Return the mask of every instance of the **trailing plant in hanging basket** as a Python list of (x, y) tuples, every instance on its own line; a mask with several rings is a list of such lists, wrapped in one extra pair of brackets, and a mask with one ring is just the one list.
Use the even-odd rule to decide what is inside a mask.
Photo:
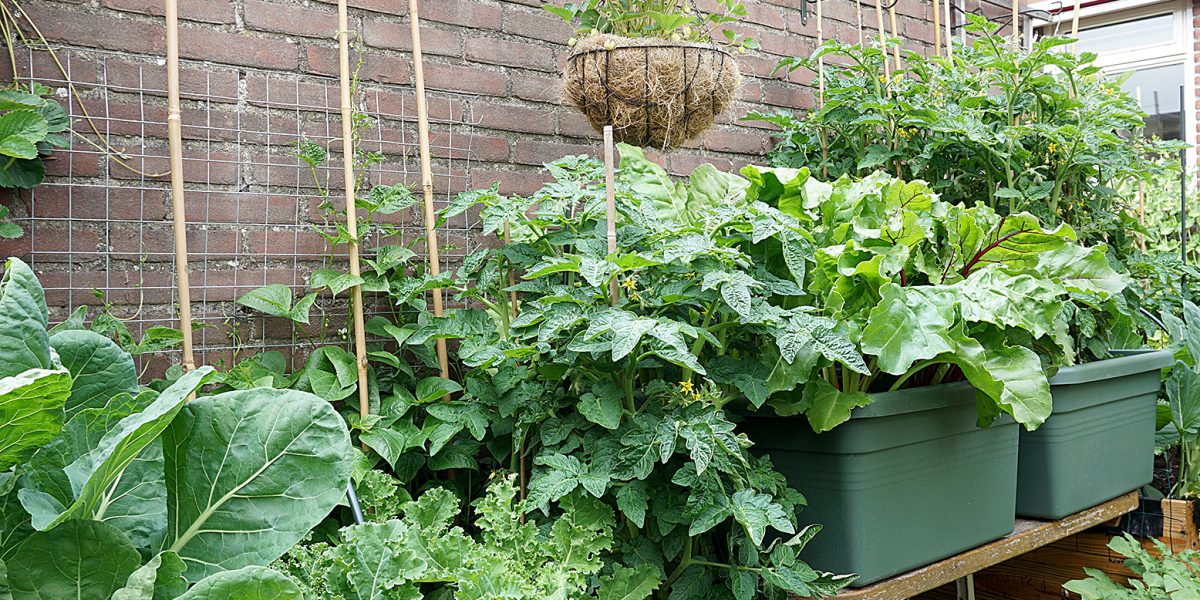
[(709, 128), (734, 99), (741, 82), (740, 71), (731, 51), (757, 47), (756, 41), (725, 28), (715, 35), (722, 24), (732, 22), (747, 13), (743, 5), (735, 0), (720, 0), (717, 12), (700, 13), (690, 0), (591, 0), (579, 4), (549, 5), (545, 8), (572, 24), (584, 39), (568, 41), (573, 50), (564, 69), (564, 98), (583, 112), (597, 132), (612, 124), (616, 140), (638, 146), (673, 147), (694, 139)]

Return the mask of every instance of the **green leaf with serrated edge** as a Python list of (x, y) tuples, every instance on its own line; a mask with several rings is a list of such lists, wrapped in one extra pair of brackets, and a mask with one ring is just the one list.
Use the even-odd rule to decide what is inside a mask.
[(65, 370), (31, 369), (20, 374), (0, 379), (0, 421), (5, 424), (0, 430), (0, 470), (5, 470), (26, 460), (37, 449), (58, 435), (63, 425), (62, 408), (69, 397), (71, 382), (70, 374)]
[(297, 391), (260, 388), (199, 398), (187, 404), (163, 434), (168, 501), (168, 526), (164, 548), (177, 552), (188, 566), (187, 577), (192, 582), (218, 571), (271, 562), (301, 538), (342, 500), (349, 478), (352, 456), (350, 438), (345, 423), (329, 403), (313, 395)]
[(461, 385), (451, 380), (439, 377), (428, 377), (421, 380), (416, 387), (415, 392), (415, 397), (417, 402), (422, 404), (431, 402), (445, 397), (450, 394), (462, 391)]
[(73, 379), (70, 397), (64, 407), (66, 421), (83, 408), (101, 407), (117, 394), (124, 393), (135, 394), (138, 388), (137, 374), (132, 357), (110, 339), (91, 331), (75, 330), (55, 333), (50, 339), (51, 345), (58, 354), (63, 365), (71, 374)]
[(534, 279), (555, 273), (570, 272), (580, 272), (580, 257), (573, 256), (571, 257), (555, 257), (537, 265), (532, 266), (523, 276), (524, 279)]
[(625, 516), (639, 528), (644, 528), (649, 499), (646, 483), (640, 480), (634, 480), (618, 488), (616, 494), (616, 502), (617, 506)]
[(76, 459), (64, 469), (73, 489), (78, 490), (76, 500), (50, 522), (39, 522), (45, 515), (35, 515), (34, 526), (39, 529), (51, 529), (69, 519), (101, 519), (111, 504), (120, 498), (116, 496), (118, 482), (129, 465), (169, 426), (191, 394), (200, 386), (214, 368), (205, 366), (187, 373), (166, 390), (145, 409), (125, 417), (107, 432), (92, 451)]
[(814, 431), (818, 433), (828, 431), (849, 419), (854, 408), (865, 406), (871, 403), (871, 396), (863, 392), (842, 392), (823, 379), (818, 379), (807, 384), (804, 390), (805, 414)]
[(580, 260), (579, 272), (588, 284), (594, 287), (603, 287), (618, 271), (617, 266), (604, 260), (587, 257), (582, 257)]
[(949, 290), (906, 288), (888, 282), (880, 290), (882, 298), (877, 306), (871, 310), (863, 330), (861, 345), (863, 352), (877, 357), (880, 370), (895, 375), (902, 375), (917, 361), (931, 359), (954, 348), (949, 329), (954, 325), (956, 296)]
[(255, 565), (234, 570), (215, 573), (200, 581), (184, 594), (176, 600), (304, 600), (303, 593), (294, 580), (279, 572), (265, 567)]
[(577, 408), (580, 413), (590, 421), (610, 430), (616, 430), (620, 425), (623, 408), (624, 393), (619, 385), (609, 382), (604, 382), (594, 386), (590, 392), (581, 396)]
[(54, 529), (33, 534), (18, 547), (15, 557), (7, 562), (9, 587), (14, 600), (108, 600), (140, 565), (140, 556), (125, 536), (113, 526), (99, 521), (77, 520), (64, 523)]
[(310, 279), (310, 284), (312, 288), (317, 290), (324, 289), (329, 289), (334, 297), (357, 285), (362, 285), (364, 282), (363, 277), (351, 275), (350, 273), (341, 272), (331, 269), (319, 269), (312, 272)]
[(644, 600), (651, 597), (661, 584), (661, 576), (658, 569), (651, 565), (642, 564), (631, 568), (616, 564), (612, 574), (600, 578), (597, 593), (598, 600)]
[(50, 369), (54, 367), (51, 358), (49, 339), (46, 329), (48, 317), (43, 290), (32, 270), (20, 259), (10, 258), (5, 264), (5, 272), (0, 284), (0, 354), (4, 359), (0, 364), (0, 378), (16, 375), (29, 369)]

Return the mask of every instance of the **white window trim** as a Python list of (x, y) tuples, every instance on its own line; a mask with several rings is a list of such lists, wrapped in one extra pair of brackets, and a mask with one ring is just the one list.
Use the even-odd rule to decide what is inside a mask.
[[(1190, 144), (1187, 153), (1188, 164), (1196, 164), (1197, 156), (1196, 105), (1197, 100), (1195, 35), (1193, 24), (1194, 13), (1191, 0), (1112, 0), (1080, 8), (1079, 12), (1080, 26), (1093, 27), (1161, 14), (1169, 11), (1175, 14), (1176, 42), (1149, 46), (1133, 50), (1130, 55), (1119, 59), (1102, 57), (1096, 61), (1107, 73), (1119, 73), (1131, 70), (1180, 63), (1184, 64), (1184, 104), (1182, 108), (1186, 143)], [(1038, 28), (1056, 24), (1058, 35), (1070, 35), (1071, 23), (1074, 17), (1074, 3), (1070, 0), (1043, 0), (1031, 4), (1029, 8), (1048, 12), (1051, 16), (1049, 20), (1034, 19), (1033, 26)]]

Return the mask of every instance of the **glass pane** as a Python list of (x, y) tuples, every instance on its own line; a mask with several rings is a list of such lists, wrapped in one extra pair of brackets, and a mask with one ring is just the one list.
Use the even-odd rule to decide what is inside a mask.
[(1115, 52), (1151, 46), (1174, 43), (1175, 31), (1173, 24), (1173, 14), (1168, 13), (1145, 18), (1102, 26), (1082, 29), (1078, 34), (1079, 40), (1077, 47), (1079, 52), (1089, 51), (1102, 56)]
[(1180, 139), (1180, 106), (1179, 87), (1185, 83), (1184, 74), (1184, 65), (1176, 64), (1140, 69), (1135, 71), (1121, 86), (1123, 90), (1135, 97), (1140, 97), (1143, 110), (1147, 113), (1145, 135), (1150, 136), (1155, 135), (1164, 139)]

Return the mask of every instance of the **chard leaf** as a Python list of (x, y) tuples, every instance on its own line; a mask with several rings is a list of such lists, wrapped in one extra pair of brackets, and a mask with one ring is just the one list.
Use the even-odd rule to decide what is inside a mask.
[(19, 546), (15, 557), (7, 562), (9, 585), (13, 600), (108, 600), (140, 565), (141, 558), (127, 538), (116, 528), (103, 522), (88, 520), (68, 521), (52, 530), (34, 533)]
[(1040, 359), (1033, 351), (1023, 347), (1008, 345), (1000, 334), (992, 332), (969, 337), (965, 334), (960, 326), (951, 331), (955, 347), (952, 355), (944, 355), (948, 361), (958, 366), (974, 387), (1029, 430), (1033, 430), (1040, 426), (1049, 415), (1052, 408), (1049, 387)]
[(189, 581), (197, 581), (216, 572), (271, 562), (297, 542), (341, 500), (349, 479), (352, 456), (349, 434), (343, 420), (328, 402), (304, 392), (259, 388), (200, 398), (187, 404), (163, 434), (168, 507), (168, 522), (165, 547), (179, 554), (188, 566), (186, 574)]
[(905, 288), (893, 283), (887, 283), (880, 290), (882, 298), (877, 306), (871, 310), (863, 331), (861, 345), (863, 352), (877, 357), (880, 370), (895, 375), (902, 375), (917, 361), (931, 359), (954, 348), (949, 331), (955, 320), (954, 305), (955, 299), (950, 291), (933, 288)]

